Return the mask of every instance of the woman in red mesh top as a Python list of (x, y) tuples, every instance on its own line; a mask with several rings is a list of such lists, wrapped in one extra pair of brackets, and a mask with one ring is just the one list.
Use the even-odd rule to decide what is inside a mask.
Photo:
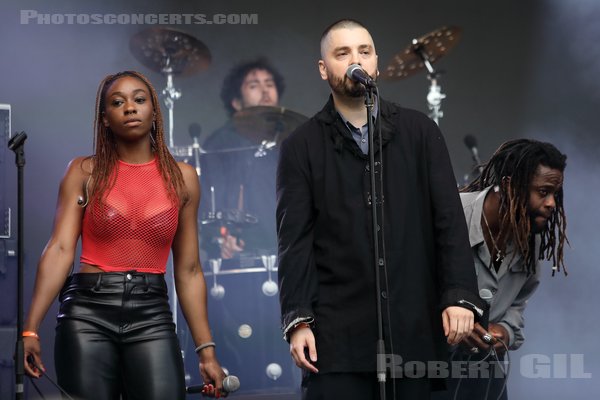
[[(43, 369), (38, 331), (43, 318), (54, 299), (61, 293), (55, 341), (55, 361), (59, 384), (74, 398), (91, 399), (118, 399), (122, 392), (128, 399), (183, 399), (185, 395), (183, 363), (169, 305), (164, 275), (168, 256), (172, 249), (176, 289), (179, 301), (197, 348), (203, 381), (221, 388), (224, 374), (216, 358), (206, 312), (206, 287), (199, 260), (197, 234), (197, 213), (200, 189), (196, 172), (189, 164), (175, 162), (164, 142), (163, 121), (155, 90), (146, 78), (137, 72), (125, 71), (105, 78), (98, 89), (95, 119), (95, 152), (93, 156), (76, 158), (70, 163), (60, 186), (53, 232), (39, 262), (32, 302), (24, 328), (25, 370), (30, 376), (41, 377), (35, 363)], [(79, 272), (70, 275), (79, 236), (83, 242)], [(211, 389), (209, 394), (219, 395)]]

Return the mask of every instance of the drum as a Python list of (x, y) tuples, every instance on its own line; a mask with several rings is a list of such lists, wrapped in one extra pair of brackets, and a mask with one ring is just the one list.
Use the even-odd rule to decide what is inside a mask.
[[(236, 393), (255, 394), (275, 394), (294, 393), (300, 390), (301, 372), (295, 365), (289, 353), (289, 344), (284, 341), (280, 325), (280, 311), (278, 293), (276, 255), (224, 261), (213, 259), (206, 263), (204, 273), (207, 285), (209, 321), (216, 346), (217, 356), (223, 368), (240, 379), (240, 390)], [(185, 365), (189, 378), (188, 385), (200, 384), (200, 378), (198, 374), (198, 359), (194, 352), (194, 343), (188, 339), (185, 348)]]

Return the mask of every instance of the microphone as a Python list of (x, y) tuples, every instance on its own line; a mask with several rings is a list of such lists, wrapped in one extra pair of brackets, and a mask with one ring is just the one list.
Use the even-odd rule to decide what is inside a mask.
[(477, 144), (477, 140), (473, 135), (467, 134), (464, 138), (464, 143), (466, 146), (470, 151), (474, 162), (478, 167), (479, 172), (481, 173), (483, 168), (481, 166), (481, 161), (478, 154)]
[(359, 64), (351, 64), (348, 68), (346, 73), (347, 77), (353, 81), (358, 82), (362, 84), (368, 88), (376, 88), (376, 83), (366, 72)]
[[(221, 393), (226, 394), (234, 392), (238, 390), (240, 386), (240, 382), (238, 378), (233, 375), (228, 375), (223, 381), (223, 390), (217, 393)], [(203, 384), (201, 385), (193, 385), (186, 388), (186, 392), (189, 394), (204, 393), (208, 391), (208, 384)]]
[(190, 124), (188, 129), (189, 133), (193, 140), (193, 147), (192, 145), (194, 155), (195, 169), (198, 176), (202, 175), (201, 174), (201, 169), (199, 157), (199, 154), (203, 152), (199, 144), (198, 140), (200, 136), (201, 131), (201, 127), (198, 123), (194, 123)]

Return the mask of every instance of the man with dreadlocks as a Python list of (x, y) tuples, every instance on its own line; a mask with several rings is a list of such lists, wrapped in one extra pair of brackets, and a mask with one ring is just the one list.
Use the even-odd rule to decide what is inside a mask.
[[(567, 239), (565, 234), (566, 222), (563, 204), (563, 174), (566, 164), (566, 156), (549, 143), (526, 139), (519, 139), (504, 143), (483, 167), (481, 175), (462, 190), (461, 198), (469, 231), (469, 237), (475, 263), (480, 297), (489, 303), (489, 325), (486, 330), (478, 323), (453, 356), (453, 360), (461, 359), (473, 361), (494, 360), (508, 350), (516, 350), (524, 343), (524, 310), (529, 299), (538, 286), (540, 271), (539, 264), (542, 259), (553, 260), (553, 273), (563, 267), (563, 246)], [(488, 399), (507, 398), (505, 387), (506, 377), (503, 371), (497, 369), (488, 371), (492, 377), (482, 376), (478, 379), (452, 379), (448, 395), (460, 399)]]

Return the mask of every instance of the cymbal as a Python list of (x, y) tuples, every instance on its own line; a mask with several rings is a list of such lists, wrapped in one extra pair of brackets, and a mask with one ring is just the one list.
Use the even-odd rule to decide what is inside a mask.
[(306, 116), (282, 107), (262, 106), (255, 106), (242, 109), (233, 115), (233, 124), (238, 132), (256, 144), (260, 144), (264, 141), (274, 142), (279, 145), (293, 130), (309, 119)]
[(458, 42), (461, 36), (462, 29), (455, 26), (443, 26), (417, 39), (413, 39), (413, 43), (407, 47), (404, 51), (395, 55), (383, 74), (383, 77), (392, 80), (397, 80), (405, 78), (414, 74), (425, 68), (423, 57), (431, 64), (437, 61), (451, 50)]
[(211, 54), (208, 48), (201, 41), (186, 33), (174, 29), (153, 27), (139, 32), (130, 38), (130, 49), (133, 55), (145, 66), (156, 72), (163, 74), (170, 73), (174, 75), (187, 76), (207, 69), (211, 62)]

